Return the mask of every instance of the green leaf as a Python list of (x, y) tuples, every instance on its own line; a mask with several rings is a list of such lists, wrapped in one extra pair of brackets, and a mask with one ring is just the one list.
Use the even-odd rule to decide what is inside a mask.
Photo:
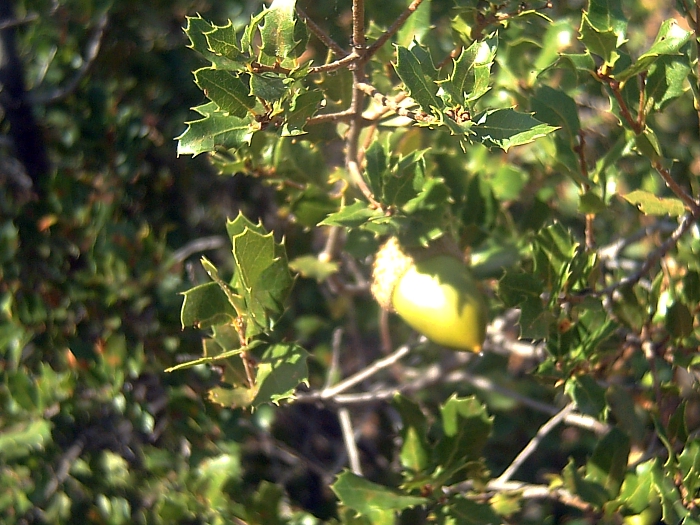
[(241, 58), (241, 51), (237, 46), (238, 40), (235, 28), (230, 20), (223, 26), (211, 25), (212, 29), (204, 33), (207, 42), (207, 46), (210, 51), (219, 56), (234, 60)]
[(308, 371), (307, 366), (308, 352), (298, 345), (294, 344), (279, 343), (271, 346), (264, 352), (257, 366), (256, 383), (257, 393), (252, 402), (252, 407), (256, 408), (263, 404), (272, 403), (278, 405), (282, 400), (293, 399), (295, 390), (300, 383), (308, 384)]
[(426, 418), (418, 405), (408, 398), (398, 394), (393, 400), (393, 406), (399, 411), (403, 423), (401, 433), (403, 444), (400, 454), (401, 462), (404, 468), (414, 473), (420, 473), (428, 466), (429, 454), (428, 456), (429, 446), (427, 440), (428, 423)]
[[(241, 68), (241, 64), (231, 59), (238, 56), (235, 52), (235, 44), (231, 44), (225, 52), (222, 46), (217, 42), (212, 46), (207, 35), (214, 34), (220, 29), (225, 32), (230, 31), (226, 26), (219, 28), (210, 24), (198, 15), (195, 17), (186, 17), (187, 23), (185, 32), (190, 41), (189, 47), (199, 53), (206, 59), (210, 61), (217, 69), (226, 70), (237, 70)], [(235, 37), (231, 42), (236, 43)], [(213, 41), (217, 41), (216, 36)]]
[(395, 67), (397, 74), (406, 87), (410, 95), (421, 107), (427, 114), (433, 114), (433, 108), (444, 109), (444, 102), (437, 95), (438, 89), (437, 80), (438, 73), (432, 64), (432, 60), (426, 61), (426, 56), (430, 56), (415, 41), (410, 49), (402, 46), (397, 46), (397, 63)]
[(280, 74), (269, 72), (253, 73), (250, 78), (250, 94), (269, 102), (274, 102), (279, 100), (287, 93), (290, 80)]
[(678, 463), (682, 478), (682, 483), (686, 490), (687, 494), (697, 494), (700, 489), (700, 439), (695, 439), (688, 442), (678, 458)]
[(337, 212), (330, 215), (318, 224), (321, 226), (339, 226), (351, 228), (355, 228), (364, 224), (370, 219), (382, 217), (383, 213), (379, 210), (369, 208), (365, 202), (359, 201), (355, 201), (353, 204), (345, 206)]
[(30, 420), (10, 425), (3, 425), (2, 433), (0, 433), (0, 458), (4, 461), (15, 461), (28, 456), (39, 451), (43, 450), (46, 445), (51, 443), (51, 433), (52, 423), (48, 420), (40, 419), (38, 420)]
[(562, 471), (562, 478), (564, 482), (564, 486), (572, 493), (584, 500), (588, 502), (596, 508), (602, 508), (610, 499), (605, 488), (595, 481), (590, 481), (584, 478), (581, 473), (576, 468), (573, 459), (570, 459), (569, 462)]
[(383, 192), (383, 181), (388, 171), (389, 165), (389, 161), (387, 153), (381, 140), (375, 140), (370, 145), (365, 154), (366, 163), (365, 170), (366, 178), (370, 188), (374, 195), (382, 196)]
[(266, 235), (267, 232), (261, 222), (254, 223), (247, 218), (240, 210), (238, 214), (234, 220), (227, 220), (226, 227), (228, 236), (231, 240), (235, 237), (242, 234), (247, 230), (253, 231), (261, 235)]
[(524, 273), (519, 270), (507, 271), (499, 282), (498, 291), (499, 296), (507, 306), (520, 308), (520, 324), (521, 337), (536, 339), (543, 339), (548, 335), (550, 323), (554, 320), (553, 314), (546, 308), (541, 297), (543, 291), (543, 282), (531, 273)]
[(612, 66), (620, 55), (615, 51), (625, 42), (625, 33), (627, 25), (627, 18), (622, 10), (621, 0), (589, 0), (588, 8), (583, 14), (579, 31), (580, 39), (589, 51), (603, 58), (606, 64)]
[(637, 207), (640, 211), (646, 215), (655, 215), (659, 216), (668, 215), (676, 217), (683, 215), (685, 212), (685, 206), (680, 199), (674, 198), (670, 198), (658, 197), (652, 193), (642, 190), (635, 190), (625, 195), (621, 196), (633, 205)]
[(553, 126), (558, 126), (566, 135), (569, 142), (572, 146), (578, 144), (578, 137), (581, 127), (576, 102), (567, 94), (561, 90), (552, 88), (548, 86), (542, 86), (536, 91), (534, 96), (531, 100), (531, 107), (537, 119)]
[(451, 498), (441, 506), (441, 512), (449, 519), (454, 521), (447, 522), (462, 525), (486, 525), (490, 524), (494, 525), (504, 523), (504, 522), (493, 509), (490, 505), (483, 503), (476, 502), (461, 496), (456, 496)]
[(638, 514), (648, 507), (651, 501), (658, 497), (653, 489), (653, 479), (652, 472), (655, 465), (654, 461), (647, 461), (638, 465), (634, 471), (627, 474), (621, 488), (618, 500), (633, 512)]
[(427, 503), (427, 498), (405, 495), (388, 487), (374, 483), (362, 477), (356, 475), (348, 471), (344, 471), (339, 476), (331, 488), (342, 504), (366, 516), (372, 516), (374, 511), (398, 511)]
[(237, 316), (236, 311), (229, 301), (227, 297), (218, 284), (214, 282), (202, 284), (183, 293), (184, 299), (181, 310), (181, 322), (183, 328), (188, 327), (206, 328), (214, 325), (232, 322)]
[(188, 128), (177, 138), (178, 142), (177, 155), (191, 155), (195, 156), (201, 153), (213, 151), (218, 147), (237, 149), (245, 144), (249, 144), (254, 133), (259, 127), (250, 114), (243, 118), (239, 118), (216, 110), (216, 105), (214, 101), (194, 109), (206, 118), (198, 120), (186, 122)]
[(250, 94), (250, 83), (242, 79), (240, 74), (211, 68), (201, 68), (194, 73), (196, 83), (204, 92), (205, 96), (215, 103), (220, 110), (231, 114), (242, 119), (256, 106), (256, 98)]
[(511, 108), (505, 109), (488, 110), (474, 118), (475, 125), (471, 128), (478, 140), (488, 147), (498, 147), (506, 151), (512, 147), (529, 143), (556, 130), (558, 128), (541, 122), (529, 114), (518, 112)]
[(449, 471), (460, 468), (468, 462), (478, 460), (487, 441), (493, 425), (493, 418), (489, 416), (484, 406), (474, 397), (460, 398), (453, 394), (440, 409), (442, 422), (443, 436), (436, 448), (440, 469)]
[(447, 81), (440, 81), (442, 87), (451, 94), (454, 104), (458, 104), (466, 107), (483, 96), (489, 89), (492, 65), (494, 61), (499, 40), (495, 36), (484, 40), (478, 40), (462, 51), (460, 55), (454, 62), (453, 69)]
[(262, 235), (257, 227), (253, 229), (246, 227), (242, 233), (233, 236), (232, 240), (236, 274), (241, 287), (239, 292), (245, 301), (248, 319), (246, 326), (246, 335), (250, 337), (272, 329), (275, 317), (282, 313), (284, 302), (291, 288), (293, 280), (289, 270), (284, 245), (276, 243), (272, 233)]
[(579, 38), (586, 48), (587, 51), (602, 58), (607, 66), (612, 66), (617, 60), (619, 55), (616, 51), (619, 40), (619, 35), (611, 29), (601, 30), (594, 27), (586, 13), (584, 13), (579, 31), (580, 35)]
[(294, 54), (298, 55), (305, 45), (306, 35), (300, 30), (306, 26), (296, 23), (295, 10), (296, 0), (274, 0), (270, 6), (265, 12), (264, 19), (264, 24), (260, 29), (262, 41), (262, 50), (265, 55), (276, 58), (281, 62)]
[(654, 486), (661, 499), (662, 511), (662, 518), (665, 523), (678, 523), (690, 514), (687, 508), (684, 506), (682, 498), (675, 482), (675, 476), (674, 469), (668, 469), (663, 467), (659, 458), (654, 459), (654, 467), (652, 471)]
[(657, 111), (661, 111), (672, 101), (684, 94), (688, 88), (687, 79), (691, 71), (691, 67), (686, 57), (662, 56), (652, 64), (645, 85), (646, 95), (648, 99), (653, 101), (653, 108)]
[(324, 282), (329, 276), (338, 272), (339, 266), (337, 262), (320, 261), (319, 258), (313, 255), (305, 255), (296, 258), (289, 262), (289, 266), (291, 270), (298, 273), (305, 278), (313, 278), (320, 282)]
[(607, 406), (605, 396), (605, 389), (601, 386), (591, 376), (579, 376), (568, 379), (565, 386), (565, 391), (574, 401), (581, 412), (597, 417), (602, 416), (606, 410)]
[(430, 29), (431, 0), (424, 0), (401, 27), (397, 33), (397, 44), (404, 46), (409, 46), (414, 40), (423, 44), (423, 37), (427, 34)]
[(630, 448), (630, 441), (628, 436), (620, 429), (613, 427), (598, 443), (586, 466), (586, 480), (595, 482), (604, 487), (611, 500), (617, 498), (626, 473)]
[(681, 49), (690, 39), (693, 33), (680, 27), (676, 21), (672, 19), (668, 19), (663, 22), (652, 46), (636, 60), (633, 64), (626, 68), (621, 72), (614, 75), (615, 80), (623, 82), (640, 73), (648, 70), (657, 59), (662, 56), (677, 55), (681, 55)]
[(296, 136), (305, 133), (304, 127), (308, 119), (316, 113), (324, 96), (321, 91), (315, 90), (296, 94), (291, 101), (282, 133), (283, 136)]

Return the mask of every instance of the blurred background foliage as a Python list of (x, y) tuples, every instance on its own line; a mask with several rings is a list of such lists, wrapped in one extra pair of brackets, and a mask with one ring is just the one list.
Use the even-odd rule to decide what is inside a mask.
[[(309, 230), (291, 227), (285, 219), (292, 209), (303, 222), (305, 214), (257, 178), (221, 177), (205, 156), (177, 158), (175, 137), (181, 134), (193, 108), (204, 100), (190, 73), (205, 63), (186, 47), (185, 17), (198, 13), (211, 22), (244, 25), (263, 3), (257, 1), (16, 0), (17, 49), (54, 170), (42, 199), (32, 199), (25, 190), (0, 172), (0, 520), (4, 523), (187, 524), (321, 523), (336, 517), (336, 502), (328, 486), (347, 461), (336, 413), (310, 402), (249, 413), (208, 402), (205, 394), (218, 379), (216, 371), (204, 365), (166, 375), (162, 370), (201, 353), (201, 333), (180, 328), (181, 292), (200, 282), (203, 274), (194, 262), (202, 250), (223, 269), (232, 263), (223, 238), (225, 219), (241, 212), (287, 238), (290, 258), (310, 252), (317, 241)], [(551, 172), (549, 159), (558, 146), (549, 138), (517, 154), (519, 170), (500, 153), (473, 148), (467, 169), (483, 178), (464, 190), (481, 195), (473, 243), (511, 227), (501, 221), (515, 216), (533, 230), (553, 213), (564, 223), (582, 229), (577, 190), (563, 171)], [(359, 297), (353, 309), (309, 280), (299, 279), (283, 325), (315, 355), (310, 364), (312, 385), (319, 385), (331, 357), (329, 340), (351, 311), (358, 316), (345, 326), (352, 352), (342, 366), (355, 371), (379, 357), (376, 307), (369, 297)], [(493, 434), (485, 451), (489, 469), (500, 472), (548, 417), (493, 392), (483, 397), (495, 417)], [(360, 413), (358, 438), (367, 477), (379, 483), (396, 483), (396, 410), (382, 404)], [(655, 129), (677, 162), (673, 172), (683, 184), (690, 175), (697, 196), (697, 113), (688, 105), (675, 105), (656, 118)], [(596, 438), (571, 426), (547, 438), (523, 469), (523, 479), (535, 482), (590, 454)], [(529, 378), (517, 357), (489, 353), (480, 357), (472, 372), (495, 377), (520, 394), (553, 402), (556, 392)], [(580, 112), (593, 159), (617, 144), (608, 113), (598, 111), (600, 100), (584, 89), (589, 105)], [(303, 2), (304, 9), (340, 43), (349, 42), (350, 0), (330, 2)], [(670, 11), (653, 1), (630, 2), (630, 37), (643, 45)], [(601, 245), (614, 240), (603, 225), (615, 223), (622, 237), (640, 226), (635, 208), (615, 201), (598, 216)], [(524, 54), (541, 53), (518, 28), (507, 34), (499, 74), (516, 71)], [(522, 512), (520, 523), (559, 523), (572, 511), (555, 502), (529, 502)], [(434, 47), (448, 54), (450, 2), (433, 1)], [(368, 19), (385, 28), (407, 5), (404, 0), (367, 1)], [(633, 186), (661, 192), (659, 180), (627, 158), (621, 163)], [(434, 408), (456, 390), (461, 396), (474, 393), (469, 385), (444, 384), (424, 394), (422, 402)], [(455, 167), (454, 143), (445, 143), (433, 153), (437, 170), (462, 174), (464, 166)], [(497, 77), (493, 97), (511, 97), (531, 110), (532, 87), (523, 71), (521, 92), (499, 90)], [(571, 26), (584, 2), (556, 2), (550, 15)], [(377, 242), (360, 235), (348, 240), (348, 248), (358, 259), (371, 254)], [(697, 272), (697, 248), (690, 241), (679, 248), (679, 258)], [(99, 49), (86, 74), (78, 76), (89, 49), (99, 40)], [(331, 167), (340, 163), (340, 154), (330, 149), (325, 160)], [(426, 351), (411, 357), (428, 365), (436, 356)], [(0, 157), (11, 157), (9, 142), (0, 140)], [(700, 418), (697, 402), (688, 408), (690, 422)], [(373, 71), (373, 84), (381, 89), (383, 71)], [(628, 359), (643, 375), (647, 364)], [(310, 208), (308, 222), (315, 225), (317, 209)], [(398, 322), (395, 334), (409, 334)], [(560, 79), (574, 84), (580, 80), (573, 76)], [(496, 211), (505, 201), (509, 214)], [(421, 521), (409, 513), (406, 523)]]

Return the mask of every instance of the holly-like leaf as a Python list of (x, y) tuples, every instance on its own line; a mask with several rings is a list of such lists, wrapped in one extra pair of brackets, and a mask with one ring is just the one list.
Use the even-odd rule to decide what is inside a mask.
[(371, 219), (382, 217), (383, 213), (379, 210), (369, 208), (367, 204), (361, 201), (357, 201), (352, 204), (344, 207), (337, 212), (330, 215), (320, 222), (319, 225), (332, 226), (341, 226), (351, 228), (359, 227)]
[(603, 415), (607, 406), (605, 395), (605, 389), (589, 376), (577, 376), (568, 380), (565, 386), (565, 391), (574, 401), (581, 412), (597, 417)]
[(204, 92), (206, 97), (215, 103), (220, 110), (241, 118), (245, 117), (256, 105), (256, 98), (250, 94), (250, 85), (248, 79), (244, 80), (238, 73), (209, 68), (201, 68), (194, 73), (196, 83)]
[(52, 423), (46, 419), (39, 419), (37, 420), (29, 420), (20, 422), (13, 425), (3, 424), (3, 431), (0, 435), (0, 458), (4, 461), (13, 461), (28, 456), (44, 449), (44, 447), (52, 442), (51, 435)]
[(475, 134), (476, 138), (489, 147), (498, 147), (506, 151), (512, 147), (529, 143), (554, 131), (559, 128), (541, 122), (529, 114), (518, 112), (511, 108), (503, 109), (489, 110), (475, 117), (474, 121), (475, 125), (471, 127), (471, 131)]
[(627, 469), (628, 458), (630, 451), (630, 441), (628, 436), (617, 427), (613, 427), (598, 443), (591, 457), (586, 464), (586, 480), (595, 482), (605, 488), (610, 499), (614, 499), (618, 497)]
[(414, 473), (421, 473), (428, 465), (430, 447), (427, 440), (428, 424), (427, 419), (417, 404), (408, 398), (398, 394), (393, 401), (393, 405), (400, 413), (403, 424), (401, 431), (401, 436), (403, 440), (403, 444), (400, 454), (401, 463), (405, 468)]
[(438, 75), (431, 60), (427, 61), (425, 55), (430, 56), (416, 42), (412, 47), (408, 48), (401, 46), (397, 46), (397, 63), (395, 67), (397, 74), (406, 87), (410, 95), (428, 115), (433, 113), (432, 108), (444, 109), (444, 102), (437, 95), (438, 90), (437, 79)]
[(681, 200), (676, 198), (670, 198), (658, 197), (652, 193), (642, 190), (635, 190), (621, 197), (635, 206), (646, 215), (654, 215), (659, 216), (668, 215), (676, 217), (683, 215), (685, 212), (685, 206)]
[(496, 36), (483, 40), (478, 40), (464, 50), (454, 62), (453, 69), (447, 81), (439, 82), (444, 90), (450, 93), (453, 103), (468, 107), (475, 101), (482, 97), (489, 89), (492, 66), (494, 62), (498, 41)]
[(578, 144), (578, 137), (581, 127), (576, 102), (567, 94), (561, 90), (552, 88), (548, 86), (542, 86), (536, 91), (534, 96), (531, 100), (531, 108), (534, 112), (534, 116), (539, 120), (550, 125), (560, 127), (562, 132), (565, 134), (570, 144), (573, 146)]
[(659, 57), (664, 56), (681, 55), (681, 49), (689, 40), (693, 33), (680, 27), (676, 21), (672, 19), (668, 19), (663, 22), (652, 46), (628, 67), (621, 72), (614, 75), (615, 80), (623, 82), (640, 73), (648, 70), (651, 66)]
[(329, 261), (320, 261), (319, 258), (313, 255), (305, 255), (290, 261), (289, 266), (291, 270), (298, 273), (302, 276), (308, 278), (314, 278), (319, 282), (323, 282), (331, 275), (337, 273), (339, 266), (337, 262)]
[(678, 462), (683, 484), (688, 494), (697, 494), (700, 487), (700, 440), (696, 438), (688, 442), (678, 458)]
[(256, 408), (263, 404), (271, 403), (277, 405), (282, 401), (293, 398), (295, 390), (300, 383), (308, 384), (308, 376), (307, 361), (309, 354), (301, 347), (295, 344), (280, 343), (270, 346), (263, 354), (257, 366), (256, 383), (257, 392), (251, 403), (252, 407)]
[(296, 136), (305, 133), (304, 127), (308, 119), (314, 115), (318, 110), (323, 99), (323, 95), (321, 91), (315, 90), (296, 94), (293, 98), (289, 106), (282, 132), (282, 136)]
[(187, 24), (184, 30), (190, 42), (189, 47), (196, 51), (213, 64), (217, 69), (226, 70), (237, 70), (241, 68), (240, 62), (231, 59), (235, 57), (239, 58), (235, 50), (235, 34), (231, 44), (225, 51), (222, 43), (217, 43), (213, 46), (211, 45), (207, 35), (216, 33), (220, 29), (224, 32), (229, 32), (228, 27), (219, 28), (206, 21), (199, 15), (195, 17), (187, 17)]
[(673, 56), (661, 56), (651, 65), (646, 81), (645, 87), (647, 98), (653, 101), (653, 106), (655, 110), (660, 111), (664, 109), (667, 104), (681, 96), (688, 88), (687, 80), (691, 69), (690, 63), (685, 56), (681, 57)]
[(583, 14), (581, 24), (579, 29), (580, 39), (590, 52), (603, 58), (607, 65), (612, 66), (617, 60), (619, 56), (616, 50), (625, 42), (625, 33), (627, 25), (627, 19), (622, 10), (621, 0), (589, 0), (588, 8)]
[(295, 11), (296, 0), (274, 0), (264, 15), (264, 24), (260, 29), (262, 41), (262, 52), (269, 57), (273, 57), (282, 64), (288, 57), (298, 55), (303, 49), (306, 39), (305, 26), (296, 20)]
[(237, 277), (240, 284), (239, 292), (245, 301), (248, 319), (246, 326), (246, 335), (250, 337), (271, 329), (274, 321), (273, 317), (280, 315), (283, 310), (283, 303), (289, 292), (293, 282), (283, 245), (275, 243), (272, 232), (265, 235), (247, 228), (241, 233), (233, 237), (233, 252)]
[(398, 511), (427, 503), (427, 498), (405, 495), (391, 488), (371, 482), (365, 478), (356, 475), (348, 471), (344, 471), (339, 476), (331, 488), (342, 504), (366, 516), (372, 516), (375, 511)]
[(213, 282), (209, 282), (193, 288), (183, 293), (184, 299), (181, 310), (181, 323), (183, 328), (190, 327), (205, 328), (219, 324), (232, 322), (237, 316), (236, 311), (229, 301), (226, 295), (217, 283)]
[(520, 319), (519, 323), (522, 337), (537, 339), (543, 339), (548, 335), (550, 324), (554, 318), (552, 313), (546, 308), (541, 296), (543, 289), (543, 281), (531, 273), (525, 273), (519, 270), (507, 272), (499, 282), (498, 291), (499, 296), (507, 306), (516, 307), (520, 310)]
[(504, 522), (489, 504), (481, 503), (466, 498), (461, 496), (456, 496), (451, 498), (441, 506), (441, 512), (449, 519), (444, 523), (453, 523), (463, 525), (475, 525), (500, 524)]
[(230, 19), (227, 24), (223, 26), (212, 25), (212, 30), (204, 32), (208, 49), (213, 53), (219, 56), (230, 59), (234, 61), (241, 58), (241, 50), (237, 47), (238, 41), (236, 29)]
[(249, 113), (245, 118), (239, 118), (217, 110), (215, 102), (211, 102), (193, 109), (205, 117), (202, 119), (186, 122), (188, 128), (177, 138), (178, 142), (177, 155), (191, 155), (195, 156), (201, 153), (213, 151), (218, 147), (236, 149), (244, 145), (249, 144), (254, 132), (260, 127)]
[(633, 512), (638, 514), (648, 507), (650, 503), (653, 499), (658, 497), (653, 490), (653, 481), (652, 470), (654, 466), (654, 462), (648, 461), (637, 465), (635, 471), (627, 474), (621, 488), (618, 500)]
[(365, 174), (370, 188), (375, 195), (382, 195), (383, 191), (383, 180), (387, 173), (389, 166), (389, 160), (387, 152), (384, 145), (379, 139), (372, 142), (366, 152), (365, 157), (366, 161)]
[(453, 394), (441, 408), (442, 429), (444, 435), (436, 447), (439, 469), (445, 471), (455, 471), (461, 468), (469, 462), (478, 460), (489, 436), (493, 425), (493, 418), (489, 416), (485, 408), (475, 397), (460, 398)]
[(269, 102), (274, 102), (279, 100), (287, 93), (290, 80), (280, 74), (269, 72), (255, 73), (250, 76), (250, 94)]

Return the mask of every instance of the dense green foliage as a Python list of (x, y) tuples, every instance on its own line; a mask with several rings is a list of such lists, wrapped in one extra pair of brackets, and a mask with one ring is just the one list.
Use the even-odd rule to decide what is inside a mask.
[[(26, 189), (15, 165), (0, 163), (0, 514), (2, 523), (323, 523), (378, 524), (700, 523), (700, 215), (698, 11), (688, 0), (671, 6), (651, 1), (592, 0), (568, 3), (453, 0), (409, 0), (207, 4), (186, 0), (164, 3), (23, 0), (16, 4), (17, 51), (53, 168), (40, 188)], [(483, 354), (452, 352), (431, 342), (379, 307), (370, 292), (373, 255), (389, 235), (415, 251), (446, 241), (468, 260), (487, 300), (491, 320)], [(0, 160), (11, 159), (18, 146), (2, 141)], [(14, 130), (5, 118), (0, 129), (9, 138)]]

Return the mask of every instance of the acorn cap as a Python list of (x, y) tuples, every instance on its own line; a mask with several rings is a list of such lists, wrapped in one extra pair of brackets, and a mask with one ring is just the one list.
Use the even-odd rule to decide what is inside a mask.
[(406, 272), (418, 261), (437, 255), (450, 255), (461, 261), (462, 255), (454, 242), (446, 235), (433, 242), (426, 248), (407, 249), (401, 246), (396, 237), (391, 237), (380, 247), (375, 256), (372, 275), (371, 292), (381, 307), (386, 310), (393, 312), (392, 298), (395, 287)]

